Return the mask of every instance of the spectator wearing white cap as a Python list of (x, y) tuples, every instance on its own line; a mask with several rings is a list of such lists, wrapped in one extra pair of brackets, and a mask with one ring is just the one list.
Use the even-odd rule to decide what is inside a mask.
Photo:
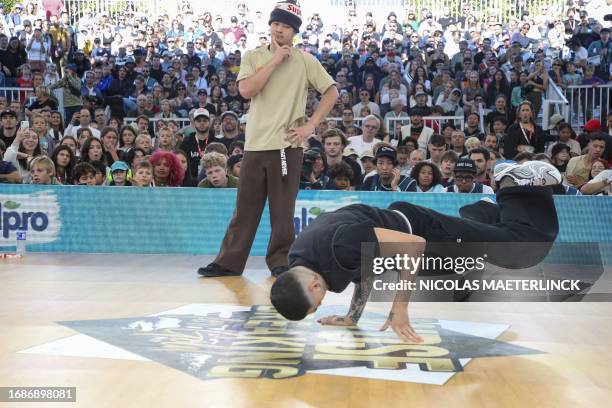
[(205, 149), (212, 140), (210, 136), (210, 114), (206, 109), (198, 108), (193, 111), (190, 115), (193, 119), (194, 132), (186, 135), (180, 145), (180, 149), (186, 153), (188, 162), (188, 170), (194, 180), (197, 179), (200, 161), (203, 156)]

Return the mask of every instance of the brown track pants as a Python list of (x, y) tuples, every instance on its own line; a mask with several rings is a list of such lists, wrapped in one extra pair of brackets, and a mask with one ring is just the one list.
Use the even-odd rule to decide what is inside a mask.
[(288, 175), (283, 178), (281, 170), (281, 157), (280, 150), (262, 151), (246, 151), (242, 160), (236, 207), (222, 243), (220, 251), (214, 262), (234, 272), (243, 272), (267, 199), (269, 200), (271, 231), (266, 257), (266, 263), (270, 269), (288, 264), (288, 251), (295, 238), (294, 219), (295, 204), (299, 185), (303, 152), (302, 148), (285, 148)]

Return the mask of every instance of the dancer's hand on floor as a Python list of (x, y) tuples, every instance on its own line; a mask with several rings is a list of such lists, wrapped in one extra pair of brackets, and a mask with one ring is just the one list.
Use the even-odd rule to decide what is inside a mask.
[(409, 321), (408, 312), (397, 312), (391, 311), (388, 318), (381, 328), (380, 330), (384, 331), (390, 326), (402, 341), (409, 343), (420, 343), (424, 341), (414, 330), (411, 326)]
[(324, 325), (339, 326), (355, 326), (357, 323), (351, 318), (347, 316), (343, 316), (331, 315), (333, 316), (328, 316), (317, 320), (320, 324)]

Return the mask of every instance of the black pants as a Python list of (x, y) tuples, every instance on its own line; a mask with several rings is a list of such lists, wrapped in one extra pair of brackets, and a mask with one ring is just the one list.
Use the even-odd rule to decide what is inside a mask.
[(487, 261), (495, 265), (507, 268), (525, 268), (538, 264), (546, 257), (558, 233), (558, 221), (551, 188), (547, 187), (518, 186), (501, 189), (497, 196), (497, 204), (480, 201), (460, 209), (461, 218), (449, 216), (436, 211), (404, 202), (394, 202), (389, 208), (403, 213), (411, 223), (413, 234), (423, 237), (427, 242), (426, 253), (436, 253), (442, 256), (467, 256), (478, 257), (486, 254)]

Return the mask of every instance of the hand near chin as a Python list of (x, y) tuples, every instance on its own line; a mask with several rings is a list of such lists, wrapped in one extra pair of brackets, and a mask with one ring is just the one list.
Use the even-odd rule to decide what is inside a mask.
[(346, 316), (331, 315), (333, 316), (328, 316), (317, 320), (317, 322), (323, 325), (338, 326), (354, 326), (358, 323), (351, 318)]

